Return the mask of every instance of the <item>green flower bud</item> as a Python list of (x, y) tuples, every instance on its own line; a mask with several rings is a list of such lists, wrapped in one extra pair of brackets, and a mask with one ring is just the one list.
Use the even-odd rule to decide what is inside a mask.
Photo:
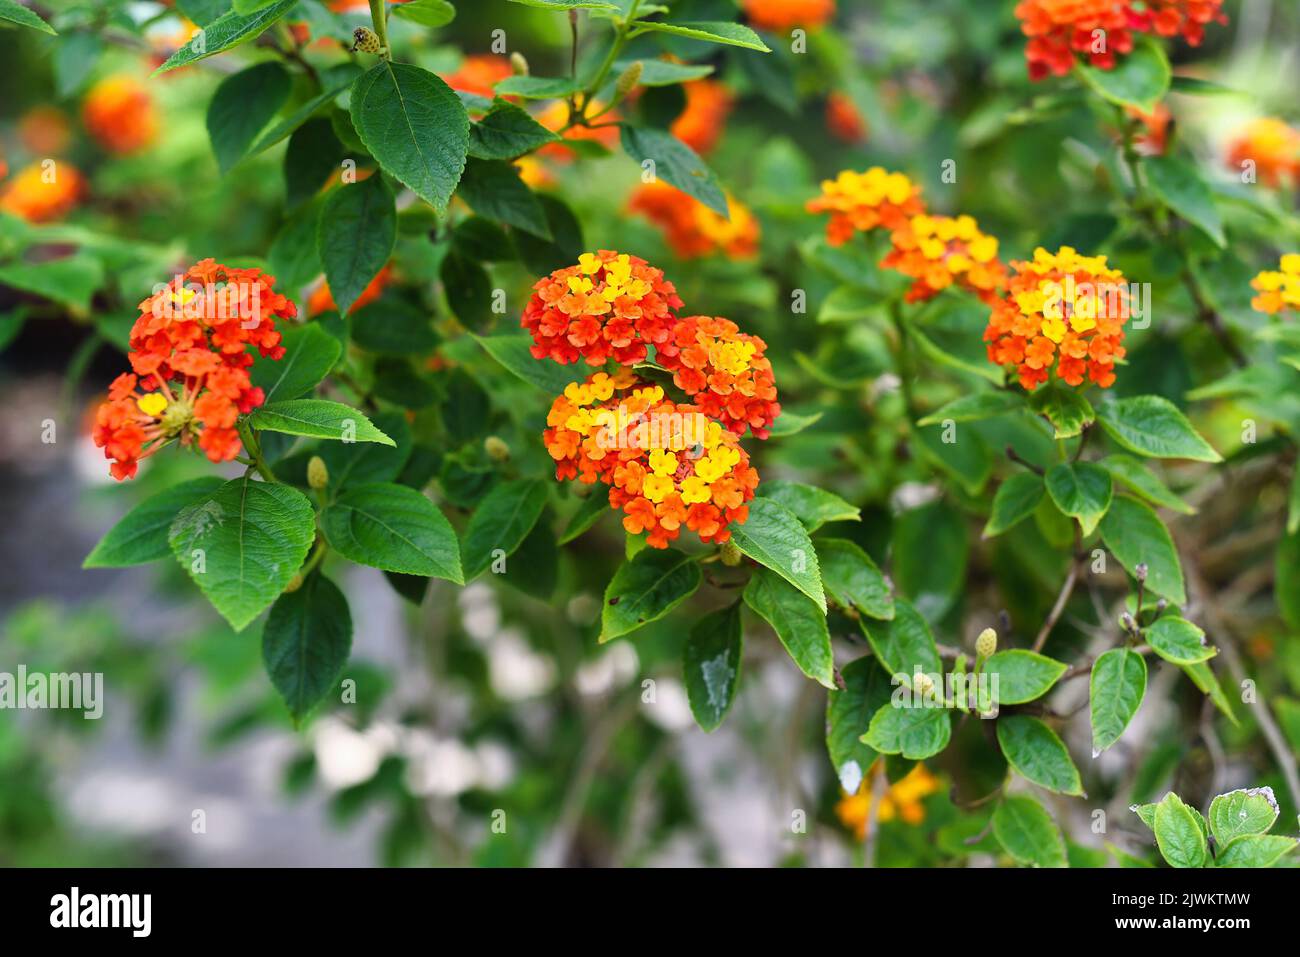
[(329, 485), (329, 476), (327, 467), (323, 459), (319, 456), (312, 456), (307, 465), (307, 478), (309, 487), (315, 490), (323, 490)]
[(988, 658), (996, 652), (997, 648), (997, 632), (992, 628), (985, 628), (980, 634), (976, 641), (976, 651), (978, 656), (982, 658)]
[(720, 549), (720, 559), (723, 564), (729, 567), (736, 567), (740, 565), (742, 558), (742, 553), (736, 544), (729, 540), (721, 544)]
[(514, 75), (521, 76), (529, 76), (529, 65), (525, 57), (519, 51), (515, 51), (510, 54), (510, 61), (512, 69)]
[(624, 99), (640, 81), (643, 71), (642, 61), (638, 60), (628, 66), (619, 76), (615, 85), (615, 101)]
[(493, 461), (498, 463), (508, 461), (511, 456), (511, 451), (507, 443), (496, 435), (490, 435), (484, 439), (484, 450), (488, 457)]

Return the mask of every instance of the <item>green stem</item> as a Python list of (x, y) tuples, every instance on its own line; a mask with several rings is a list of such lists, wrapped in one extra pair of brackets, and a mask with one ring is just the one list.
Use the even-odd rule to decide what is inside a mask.
[(895, 360), (900, 381), (900, 389), (903, 396), (909, 420), (909, 426), (913, 427), (918, 416), (911, 384), (911, 376), (913, 371), (910, 340), (902, 313), (902, 304), (897, 298), (890, 303), (890, 311), (897, 334), (898, 343), (895, 352)]
[(631, 38), (636, 35), (630, 32), (631, 24), (635, 22), (637, 10), (641, 0), (633, 0), (626, 19), (618, 25), (614, 39), (593, 81), (583, 93), (582, 112), (584, 114), (592, 99), (602, 86), (619, 54)]
[(316, 544), (313, 551), (298, 573), (304, 581), (321, 563), (328, 550), (328, 544), (323, 535), (317, 535)]
[(272, 483), (278, 483), (279, 481), (264, 460), (260, 446), (254, 431), (246, 419), (241, 419), (237, 424), (237, 431), (252, 463), (252, 467), (262, 476), (265, 481)]
[(380, 54), (383, 58), (391, 60), (391, 55), (386, 28), (386, 0), (369, 0), (369, 4), (374, 31), (379, 41), (381, 48)]

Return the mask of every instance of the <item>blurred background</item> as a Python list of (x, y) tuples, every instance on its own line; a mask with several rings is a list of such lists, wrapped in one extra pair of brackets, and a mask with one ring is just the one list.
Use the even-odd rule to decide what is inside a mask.
[[(174, 563), (84, 572), (80, 563), (103, 533), (148, 493), (212, 468), (180, 452), (156, 456), (136, 482), (118, 486), (86, 431), (95, 405), (118, 370), (136, 303), (183, 265), (203, 257), (263, 265), (287, 280), (305, 310), (320, 278), (298, 275), (279, 231), (289, 209), (279, 144), (221, 175), (204, 127), (207, 104), (220, 79), (263, 54), (247, 47), (156, 78), (148, 73), (226, 3), (48, 3), (33, 5), (60, 20), (61, 38), (0, 28), (0, 397), (0, 492), (7, 503), (0, 549), (0, 670), (103, 672), (107, 699), (102, 721), (71, 712), (0, 712), (0, 862), (9, 865), (846, 865), (862, 861), (867, 796), (843, 794), (825, 752), (825, 691), (801, 676), (769, 633), (747, 635), (741, 694), (725, 725), (710, 735), (695, 727), (679, 675), (685, 619), (670, 617), (609, 645), (596, 645), (602, 590), (624, 552), (623, 531), (612, 521), (556, 552), (553, 541), (528, 582), (433, 584), (417, 606), (376, 570), (351, 567), (339, 580), (353, 607), (355, 704), (328, 705), (297, 730), (262, 672), (258, 626), (232, 634)], [(698, 310), (730, 317), (768, 340), (786, 410), (823, 417), (809, 430), (761, 450), (763, 476), (816, 480), (863, 507), (863, 521), (834, 528), (884, 564), (897, 505), (925, 501), (942, 470), (899, 444), (900, 409), (870, 305), (830, 297), (844, 276), (874, 270), (871, 250), (827, 247), (823, 221), (802, 211), (824, 176), (877, 164), (909, 173), (937, 211), (972, 213), (1012, 259), (1061, 242), (1107, 249), (1131, 279), (1153, 283), (1159, 320), (1130, 338), (1129, 368), (1116, 388), (1175, 397), (1227, 371), (1211, 340), (1190, 327), (1172, 263), (1116, 223), (1105, 174), (1116, 136), (1069, 79), (1030, 83), (1013, 0), (843, 0), (797, 52), (785, 32), (764, 32), (775, 53), (766, 58), (686, 40), (645, 38), (630, 56), (673, 56), (714, 69), (687, 87), (651, 87), (620, 109), (662, 122), (703, 154), (734, 198), (731, 224), (700, 223), (639, 193), (638, 167), (624, 155), (555, 148), (524, 168), (531, 185), (561, 195), (577, 214), (588, 248), (619, 248), (661, 266)], [(1225, 315), (1251, 327), (1249, 278), (1294, 234), (1295, 179), (1244, 189), (1232, 160), (1234, 145), (1261, 116), (1300, 122), (1300, 8), (1282, 0), (1230, 0), (1198, 49), (1170, 43), (1175, 72), (1231, 87), (1231, 96), (1170, 96), (1166, 114), (1149, 118), (1147, 149), (1165, 150), (1177, 137), (1211, 172), (1228, 223), (1247, 225), (1210, 277)], [(979, 803), (1006, 771), (974, 722), (934, 767), (891, 767), (876, 852), (880, 865), (998, 864)], [(1117, 823), (1104, 838), (1141, 857), (1147, 841), (1124, 808), (1211, 773), (1196, 729), (1199, 701), (1177, 695), (1162, 671), (1125, 744), (1095, 763), (1107, 791), (1095, 801), (1053, 803), (1076, 863), (1112, 863), (1088, 815), (1103, 806)], [(510, 69), (495, 39), (546, 76), (568, 69), (567, 18), (500, 0), (457, 3), (456, 21), (435, 31), (393, 19), (393, 39), (462, 91), (483, 93)], [(1049, 543), (972, 544), (968, 580), (955, 582), (938, 641), (966, 642), (1005, 607), (1021, 622), (1040, 620), (1054, 588)], [(446, 399), (433, 412), (454, 435), (500, 434), (517, 457), (538, 460), (544, 400), (529, 393), (522, 411), (456, 370), (454, 353), (427, 374)], [(346, 3), (304, 1), (289, 19), (304, 55), (322, 67), (346, 61), (351, 27), (369, 19)], [(479, 446), (440, 449), (435, 475), (441, 499), (465, 514), (492, 472)], [(1229, 788), (1276, 779), (1253, 728), (1231, 730), (1212, 772)], [(1261, 612), (1248, 662), (1300, 690), (1300, 656)], [(49, 157), (78, 173), (59, 209), (31, 209), (16, 182)], [(409, 286), (435, 285), (419, 238), (399, 242), (393, 273)], [(982, 363), (984, 314), (951, 316), (951, 350)], [(1197, 420), (1218, 449), (1239, 447), (1240, 410), (1224, 404)], [(517, 263), (492, 267), (515, 321), (533, 278)], [(676, 19), (737, 19), (731, 0), (682, 0)], [(840, 663), (863, 654), (864, 642), (843, 621), (835, 632)], [(583, 16), (581, 57), (598, 56), (602, 25)], [(16, 261), (36, 228), (52, 263)], [(1067, 712), (1087, 697), (1077, 681), (1056, 705)], [(1279, 492), (1268, 484), (1253, 505), (1263, 513)], [(1088, 648), (1086, 621), (1063, 647)], [(1284, 722), (1300, 748), (1300, 707)], [(946, 159), (957, 160), (956, 183), (941, 178)]]

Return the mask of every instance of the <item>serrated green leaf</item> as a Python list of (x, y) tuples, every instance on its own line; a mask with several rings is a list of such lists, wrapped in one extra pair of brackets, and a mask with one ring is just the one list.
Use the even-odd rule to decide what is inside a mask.
[(883, 754), (900, 754), (907, 760), (923, 760), (941, 752), (949, 743), (951, 736), (951, 719), (946, 709), (937, 706), (927, 707), (920, 704), (904, 707), (890, 703), (883, 706), (876, 712), (862, 741), (869, 747)]
[(1116, 742), (1134, 717), (1144, 698), (1147, 681), (1147, 668), (1144, 657), (1128, 648), (1116, 648), (1103, 653), (1094, 662), (1090, 678), (1090, 714), (1093, 742), (1093, 757), (1097, 756)]
[(721, 724), (735, 697), (740, 673), (742, 654), (741, 601), (728, 607), (705, 615), (692, 628), (683, 649), (683, 671), (690, 707), (699, 726), (706, 731), (713, 731)]
[(1054, 502), (1063, 514), (1078, 519), (1084, 537), (1091, 535), (1111, 504), (1113, 490), (1110, 473), (1093, 463), (1081, 462), (1077, 463), (1059, 463), (1050, 468), (1045, 477), (1045, 485)]
[(654, 175), (702, 203), (725, 218), (730, 216), (726, 197), (714, 174), (693, 150), (667, 131), (648, 127), (637, 127), (625, 124), (621, 128), (621, 141), (625, 151), (646, 169), (646, 161), (652, 162)]
[(855, 794), (877, 755), (876, 751), (861, 741), (877, 712), (889, 703), (892, 693), (890, 677), (873, 657), (866, 656), (850, 663), (841, 670), (843, 688), (834, 688), (828, 691), (826, 713), (826, 747), (841, 787), (847, 794)]
[(1180, 410), (1165, 398), (1153, 395), (1143, 395), (1118, 400), (1103, 406), (1098, 418), (1105, 431), (1122, 447), (1145, 456), (1167, 458), (1183, 458), (1209, 462), (1219, 462), (1223, 458), (1197, 433)]
[(1213, 194), (1196, 167), (1175, 156), (1152, 156), (1142, 162), (1150, 188), (1163, 203), (1184, 219), (1200, 229), (1221, 248), (1227, 247), (1221, 217), (1214, 203)]
[(833, 652), (824, 612), (816, 603), (768, 568), (759, 568), (750, 579), (743, 594), (745, 603), (771, 626), (793, 660), (806, 675), (828, 688), (835, 688)]
[(287, 101), (291, 87), (290, 76), (283, 66), (273, 60), (258, 64), (226, 78), (219, 84), (209, 104), (206, 117), (207, 129), (220, 171), (223, 175), (246, 156), (258, 135)]
[(747, 522), (732, 526), (732, 540), (742, 553), (779, 574), (815, 602), (825, 614), (826, 601), (821, 579), (818, 557), (807, 532), (797, 517), (784, 506), (768, 499), (756, 498), (749, 503)]
[(134, 507), (102, 538), (83, 562), (83, 568), (127, 567), (152, 562), (169, 556), (171, 552), (168, 537), (170, 527), (179, 512), (224, 484), (221, 478), (209, 476), (188, 481), (156, 493)]
[(545, 212), (537, 197), (521, 179), (519, 168), (506, 161), (492, 161), (472, 158), (467, 161), (457, 194), (479, 215), (491, 220), (520, 229), (546, 240), (553, 239)]
[(154, 76), (217, 54), (255, 38), (295, 7), (300, 0), (277, 0), (272, 4), (248, 14), (240, 14), (232, 10), (212, 21), (154, 71)]
[(1090, 403), (1078, 390), (1052, 382), (1041, 387), (1030, 394), (1029, 405), (1034, 412), (1047, 418), (1054, 430), (1054, 437), (1058, 439), (1071, 438), (1081, 434), (1083, 427), (1093, 422), (1097, 417)]
[(359, 347), (369, 352), (384, 356), (425, 355), (437, 346), (440, 340), (431, 323), (431, 316), (426, 312), (399, 299), (385, 297), (364, 306), (349, 316), (349, 328), (352, 341)]
[(299, 589), (281, 595), (272, 607), (262, 633), (262, 658), (268, 676), (297, 723), (333, 689), (350, 654), (352, 635), (352, 621), (346, 597), (330, 580), (318, 573), (310, 575)]
[(1045, 495), (1044, 480), (1036, 474), (1026, 472), (1013, 474), (1000, 484), (994, 497), (991, 514), (982, 534), (983, 539), (999, 535), (1013, 527), (1035, 512)]
[(791, 481), (777, 479), (761, 483), (755, 495), (771, 499), (783, 505), (798, 517), (810, 534), (827, 522), (848, 521), (857, 521), (860, 517), (859, 509), (833, 493), (817, 487)]
[(396, 240), (397, 220), (394, 195), (381, 176), (375, 175), (359, 182), (338, 187), (326, 198), (318, 224), (317, 242), (319, 257), (339, 312), (345, 315), (392, 256)]
[(526, 336), (510, 334), (494, 336), (473, 336), (474, 340), (497, 362), (520, 379), (534, 385), (552, 397), (560, 395), (569, 384), (583, 381), (586, 374), (577, 367), (569, 368), (552, 362), (535, 359), (531, 354), (532, 340)]
[(859, 622), (877, 658), (891, 675), (904, 675), (910, 680), (918, 667), (926, 675), (942, 674), (943, 670), (937, 648), (928, 623), (910, 603), (896, 598), (894, 604), (895, 614), (892, 620), (881, 622)]
[(1274, 866), (1283, 857), (1297, 847), (1297, 839), (1278, 835), (1244, 835), (1234, 839), (1221, 849), (1214, 863), (1217, 868), (1265, 868)]
[(1145, 632), (1148, 643), (1159, 656), (1172, 663), (1182, 665), (1192, 664), (1207, 660), (1217, 654), (1217, 649), (1205, 642), (1205, 632), (1194, 624), (1174, 615), (1165, 615), (1148, 626)]
[(606, 588), (602, 610), (602, 626), (599, 640), (603, 643), (636, 630), (643, 625), (663, 617), (697, 590), (702, 582), (702, 574), (694, 558), (675, 549), (658, 549), (643, 547), (620, 566)]
[(1100, 460), (1097, 464), (1108, 471), (1111, 475), (1152, 504), (1185, 514), (1194, 514), (1196, 510), (1168, 489), (1160, 479), (1138, 459), (1127, 454), (1117, 453)]
[(1069, 795), (1082, 796), (1083, 792), (1079, 774), (1063, 742), (1055, 732), (1039, 719), (1026, 715), (1011, 715), (997, 719), (997, 740), (1010, 766), (1024, 778), (1046, 789)]
[(14, 0), (0, 0), (0, 20), (31, 28), (52, 35), (57, 35), (56, 31), (38, 15)]
[(471, 124), (470, 135), (469, 156), (487, 160), (508, 160), (523, 155), (559, 139), (555, 133), (535, 120), (526, 110), (505, 100), (497, 99), (481, 119)]
[(1001, 846), (1021, 865), (1058, 868), (1067, 866), (1067, 854), (1063, 835), (1047, 811), (1033, 798), (1022, 795), (1014, 795), (1003, 798), (995, 809), (992, 820), (993, 833)]
[(1279, 816), (1280, 808), (1271, 788), (1265, 787), (1239, 789), (1216, 796), (1211, 802), (1208, 815), (1208, 825), (1221, 852), (1234, 839), (1247, 835), (1262, 835), (1269, 831)]
[(1166, 527), (1154, 511), (1146, 504), (1125, 496), (1116, 496), (1100, 524), (1102, 541), (1125, 569), (1133, 576), (1138, 564), (1147, 564), (1146, 589), (1180, 606), (1186, 604), (1183, 574), (1173, 541)]
[(998, 684), (995, 702), (999, 704), (1019, 704), (1034, 700), (1046, 694), (1067, 669), (1065, 664), (1043, 655), (1023, 649), (1010, 649), (996, 652), (986, 660), (983, 669), (985, 675), (997, 675)]
[(315, 535), (314, 510), (305, 495), (289, 486), (255, 481), (247, 476), (225, 483), (198, 498), (178, 513), (169, 530), (170, 550), (212, 604), (236, 631), (240, 631), (272, 603), (299, 571)]
[(341, 343), (314, 323), (299, 327), (291, 327), (284, 330), (281, 344), (287, 351), (278, 361), (255, 356), (250, 373), (253, 386), (264, 389), (264, 402), (269, 403), (298, 398), (312, 391), (337, 363), (342, 351)]
[(452, 528), (438, 508), (421, 493), (405, 486), (389, 483), (374, 483), (358, 486), (345, 491), (321, 513), (321, 526), (331, 547), (350, 560), (387, 571), (441, 578), (464, 585), (458, 541)]
[(1175, 793), (1171, 792), (1156, 806), (1153, 821), (1153, 829), (1159, 849), (1166, 862), (1176, 868), (1197, 868), (1205, 866), (1209, 861), (1207, 841), (1197, 811), (1187, 806)]
[(466, 580), (471, 581), (492, 565), (495, 558), (509, 556), (518, 548), (538, 521), (547, 502), (548, 494), (547, 484), (534, 478), (501, 482), (475, 507), (464, 535), (462, 557)]
[(651, 31), (670, 34), (713, 43), (770, 53), (770, 49), (758, 34), (748, 27), (736, 23), (723, 21), (689, 22), (639, 21), (636, 28), (637, 33)]
[(266, 404), (254, 410), (247, 420), (254, 429), (309, 437), (340, 440), (346, 442), (375, 442), (386, 445), (394, 445), (393, 440), (374, 426), (364, 414), (344, 404), (328, 400), (314, 399), (291, 399)]
[(398, 179), (441, 213), (445, 210), (464, 168), (469, 142), (469, 117), (458, 96), (438, 76), (417, 67), (385, 60), (358, 78), (352, 86), (350, 113), (357, 134), (384, 171)]
[(892, 620), (895, 614), (894, 600), (887, 581), (872, 559), (856, 543), (842, 539), (818, 539), (815, 543), (819, 558), (823, 583), (828, 598), (844, 609), (852, 608), (861, 613), (880, 620)]

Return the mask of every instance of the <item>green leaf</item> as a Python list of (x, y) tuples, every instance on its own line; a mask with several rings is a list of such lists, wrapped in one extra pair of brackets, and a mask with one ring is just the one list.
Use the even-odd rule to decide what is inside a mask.
[(329, 120), (325, 118), (315, 118), (306, 122), (290, 136), (283, 163), (287, 205), (291, 210), (316, 197), (346, 157), (346, 149), (339, 141)]
[(742, 654), (741, 602), (737, 601), (730, 607), (707, 614), (692, 627), (683, 650), (683, 672), (690, 706), (697, 723), (706, 731), (713, 731), (721, 724), (735, 697), (740, 673)]
[(659, 21), (638, 21), (636, 32), (652, 31), (670, 34), (713, 43), (770, 53), (770, 49), (758, 34), (748, 27), (732, 22), (721, 21), (672, 23)]
[(313, 323), (300, 327), (289, 327), (284, 330), (282, 339), (285, 355), (276, 361), (256, 356), (250, 373), (253, 385), (263, 389), (265, 403), (297, 398), (311, 392), (337, 363), (342, 351), (342, 343)]
[(1059, 868), (1067, 866), (1067, 853), (1063, 836), (1051, 817), (1038, 801), (1025, 795), (1012, 795), (1002, 799), (997, 806), (992, 817), (993, 834), (1005, 851), (1019, 863), (1026, 866)]
[(876, 758), (877, 752), (861, 741), (877, 712), (891, 701), (892, 685), (889, 676), (870, 655), (853, 661), (842, 670), (843, 688), (833, 688), (828, 692), (826, 714), (826, 742), (828, 753), (841, 787), (847, 794), (856, 794), (866, 773)]
[(1224, 692), (1208, 662), (1199, 662), (1194, 664), (1180, 666), (1193, 682), (1234, 724), (1238, 723), (1232, 708), (1230, 700)]
[(1014, 474), (1000, 484), (995, 494), (990, 516), (982, 534), (983, 539), (1002, 534), (1033, 514), (1042, 500), (1045, 493), (1044, 480), (1036, 474), (1025, 472)]
[(318, 199), (304, 206), (289, 217), (276, 235), (267, 254), (268, 262), (277, 280), (277, 287), (287, 295), (293, 296), (322, 272), (317, 245), (318, 226), (324, 200)]
[(374, 426), (364, 414), (342, 403), (318, 399), (291, 399), (266, 404), (254, 410), (247, 420), (254, 429), (288, 434), (339, 440), (346, 442), (375, 442), (386, 445), (395, 445), (394, 441)]
[(52, 35), (57, 35), (56, 31), (38, 15), (14, 0), (0, 0), (0, 20), (31, 28)]
[(375, 426), (392, 438), (394, 444), (388, 445), (366, 442), (324, 442), (313, 451), (326, 463), (329, 478), (328, 490), (336, 494), (341, 488), (381, 482), (396, 481), (412, 454), (412, 441), (411, 430), (402, 412), (379, 412), (374, 419)]
[(603, 643), (636, 630), (645, 624), (662, 618), (697, 590), (702, 582), (702, 574), (694, 558), (675, 549), (656, 549), (647, 547), (642, 549), (619, 566), (606, 589), (602, 611), (602, 626), (599, 641)]
[(996, 730), (999, 744), (1008, 762), (1015, 771), (1033, 783), (1052, 791), (1075, 796), (1083, 796), (1079, 773), (1060, 737), (1042, 721), (1030, 716), (1017, 714), (998, 719)]
[(1136, 575), (1136, 565), (1147, 564), (1146, 589), (1180, 606), (1187, 602), (1180, 562), (1170, 534), (1155, 512), (1147, 505), (1133, 498), (1117, 496), (1100, 524), (1101, 537), (1105, 545), (1131, 575)]
[(1300, 630), (1300, 533), (1291, 533), (1280, 537), (1275, 554), (1275, 572), (1274, 595), (1282, 618), (1292, 629)]
[(828, 688), (835, 688), (833, 652), (824, 610), (769, 569), (759, 568), (750, 579), (743, 594), (745, 603), (771, 626), (793, 660), (806, 675)]
[(894, 522), (891, 558), (893, 580), (900, 594), (908, 598), (928, 621), (938, 621), (952, 605), (964, 586), (969, 547), (966, 523), (962, 514), (941, 499), (902, 513)]
[(957, 422), (978, 421), (1022, 410), (1025, 405), (1025, 398), (1018, 393), (1000, 390), (989, 390), (962, 397), (946, 404), (939, 409), (919, 420), (916, 425), (923, 427), (945, 423), (947, 421)]
[(1198, 819), (1199, 813), (1190, 808), (1172, 791), (1156, 806), (1153, 822), (1153, 828), (1159, 849), (1166, 862), (1176, 868), (1200, 868), (1210, 862), (1206, 836)]
[(712, 209), (725, 218), (730, 216), (726, 197), (714, 174), (693, 150), (667, 131), (648, 127), (636, 127), (624, 124), (621, 128), (621, 142), (626, 153), (642, 165), (643, 171), (653, 170), (653, 175), (661, 179)]
[(1118, 480), (1152, 504), (1185, 514), (1194, 514), (1196, 510), (1168, 489), (1162, 481), (1138, 459), (1126, 454), (1117, 453), (1100, 460), (1097, 464), (1108, 471), (1114, 479)]
[(796, 515), (810, 534), (827, 522), (848, 521), (858, 521), (860, 517), (859, 509), (833, 493), (820, 488), (792, 481), (777, 479), (762, 483), (755, 495), (771, 499), (783, 505)]
[(1067, 669), (1065, 664), (1035, 652), (1019, 649), (1012, 649), (996, 652), (988, 658), (983, 667), (983, 673), (987, 675), (997, 675), (998, 685), (995, 700), (996, 704), (1019, 704), (1034, 700), (1046, 694)]
[[(54, 50), (53, 69), (55, 80), (55, 89), (59, 99), (67, 99), (80, 92), (85, 85), (102, 54), (103, 44), (100, 37), (89, 31), (66, 34)], [(6, 6), (0, 1), (0, 10)]]
[(260, 132), (282, 107), (289, 96), (291, 85), (289, 74), (277, 61), (265, 61), (226, 78), (216, 88), (208, 108), (206, 120), (208, 132), (221, 174), (225, 174), (246, 155)]
[(388, 483), (375, 483), (355, 487), (345, 491), (322, 512), (321, 526), (330, 545), (343, 556), (357, 563), (404, 574), (430, 576), (464, 584), (457, 538), (450, 524), (434, 504), (421, 493), (405, 486)]
[(878, 660), (891, 675), (903, 675), (910, 680), (918, 668), (926, 675), (941, 675), (943, 670), (936, 644), (928, 624), (912, 605), (901, 599), (895, 599), (895, 614), (892, 620), (879, 623), (860, 623)]
[(1269, 831), (1280, 814), (1279, 805), (1270, 787), (1239, 789), (1216, 796), (1211, 802), (1208, 815), (1208, 824), (1220, 851), (1236, 838), (1247, 835), (1261, 835)]
[(104, 283), (104, 268), (99, 259), (84, 252), (76, 252), (70, 255), (38, 262), (18, 262), (0, 267), (0, 284), (34, 294), (66, 306), (75, 311), (85, 313), (89, 311), (93, 295)]
[(236, 631), (240, 631), (273, 602), (299, 571), (315, 535), (314, 511), (307, 497), (290, 486), (253, 481), (248, 475), (225, 483), (198, 498), (180, 512), (172, 523), (168, 534), (171, 551), (212, 604)]
[(1113, 489), (1110, 473), (1095, 464), (1083, 463), (1058, 463), (1046, 473), (1045, 485), (1055, 504), (1066, 515), (1078, 519), (1084, 537), (1091, 535), (1111, 504)]
[[(551, 239), (547, 240), (528, 232), (519, 230), (512, 231), (509, 237), (520, 260), (530, 272), (536, 275), (543, 275), (576, 262), (586, 247), (581, 226), (571, 209), (563, 201), (552, 195), (539, 193), (534, 195), (543, 210)], [(508, 247), (502, 250), (507, 259), (510, 255), (510, 251)]]
[(360, 68), (351, 63), (345, 63), (331, 69), (322, 76), (322, 92), (303, 103), (282, 120), (270, 128), (249, 151), (249, 155), (256, 155), (289, 136), (324, 106), (350, 87), (360, 73)]
[(514, 334), (491, 336), (473, 336), (474, 340), (497, 362), (520, 379), (536, 386), (551, 397), (560, 395), (569, 384), (583, 381), (585, 373), (577, 369), (571, 369), (548, 361), (539, 361), (532, 356), (530, 350), (533, 344), (530, 337)]
[(491, 279), (482, 265), (472, 258), (452, 249), (443, 258), (439, 272), (439, 276), (451, 311), (464, 326), (473, 332), (481, 332), (493, 324), (492, 302), (493, 288)]
[(534, 478), (501, 482), (475, 507), (462, 542), (462, 556), (466, 581), (472, 580), (492, 565), (494, 560), (514, 553), (538, 521), (547, 502), (548, 490), (545, 482)]
[(1080, 66), (1079, 71), (1085, 82), (1104, 98), (1121, 106), (1132, 106), (1148, 114), (1153, 112), (1156, 104), (1168, 91), (1171, 80), (1171, 68), (1162, 46), (1143, 37), (1135, 45), (1130, 53), (1120, 58), (1114, 68), (1107, 70), (1089, 66)]
[(852, 609), (876, 619), (891, 620), (895, 615), (894, 600), (888, 584), (880, 570), (872, 560), (856, 543), (843, 539), (818, 539), (815, 544), (819, 557), (823, 584), (828, 597), (843, 609)]
[(808, 415), (800, 415), (784, 409), (774, 423), (769, 433), (769, 438), (775, 438), (793, 435), (803, 431), (816, 423), (823, 417), (824, 413), (818, 412)]
[(1152, 156), (1142, 162), (1150, 188), (1170, 209), (1205, 233), (1221, 248), (1227, 247), (1222, 221), (1214, 202), (1212, 193), (1196, 167), (1185, 161), (1172, 156)]
[(438, 76), (417, 67), (385, 60), (358, 78), (352, 86), (350, 112), (358, 136), (382, 168), (410, 188), (439, 212), (444, 212), (463, 171), (469, 143), (469, 117), (458, 96)]
[(1125, 647), (1109, 650), (1098, 657), (1093, 664), (1090, 679), (1090, 709), (1094, 758), (1117, 741), (1136, 713), (1144, 698), (1147, 681), (1147, 667), (1143, 656)]
[(949, 714), (943, 707), (917, 705), (902, 707), (889, 703), (880, 708), (873, 717), (866, 734), (861, 738), (864, 744), (883, 754), (900, 754), (907, 760), (923, 760), (941, 752), (949, 743), (951, 736), (951, 722)]
[(576, 92), (579, 88), (577, 81), (568, 77), (544, 77), (543, 76), (511, 76), (500, 81), (493, 87), (497, 94), (503, 96), (515, 96), (525, 99), (556, 99), (566, 97)]
[(1106, 432), (1122, 447), (1148, 457), (1182, 458), (1208, 462), (1219, 462), (1223, 458), (1196, 432), (1183, 414), (1168, 399), (1153, 395), (1142, 395), (1116, 401), (1103, 406), (1098, 418)]
[(1293, 535), (1300, 530), (1300, 467), (1297, 467), (1294, 471), (1288, 499), (1288, 509), (1286, 527), (1286, 534)]
[(557, 141), (559, 137), (532, 117), (526, 110), (505, 100), (496, 99), (487, 113), (470, 127), (469, 155), (480, 159), (491, 160), (508, 160), (531, 152), (548, 143)]
[(391, 258), (396, 240), (397, 220), (394, 195), (379, 174), (361, 181), (336, 188), (326, 200), (318, 224), (317, 242), (319, 257), (339, 312), (345, 315), (369, 284)]
[(437, 346), (440, 340), (433, 328), (428, 313), (399, 299), (383, 298), (368, 304), (349, 316), (350, 335), (354, 344), (369, 352), (386, 356), (425, 355)]
[(537, 197), (521, 180), (519, 168), (508, 162), (471, 159), (466, 164), (457, 194), (480, 216), (520, 229), (547, 240), (552, 238), (545, 212)]
[(887, 313), (880, 294), (877, 290), (848, 285), (844, 285), (836, 288), (824, 299), (817, 313), (817, 323), (824, 324), (846, 322), (862, 322), (882, 317), (887, 321)]
[(1175, 664), (1184, 665), (1205, 661), (1217, 654), (1217, 649), (1205, 643), (1205, 632), (1194, 624), (1174, 615), (1165, 615), (1151, 624), (1146, 630), (1147, 641), (1159, 656)]
[(611, 511), (607, 494), (603, 488), (590, 490), (586, 498), (582, 499), (558, 540), (560, 546), (576, 539), (596, 524), (602, 516)]
[(125, 567), (148, 563), (167, 557), (172, 553), (167, 539), (170, 526), (180, 511), (201, 497), (205, 497), (223, 484), (223, 480), (215, 476), (208, 476), (182, 483), (150, 496), (132, 509), (103, 537), (83, 562), (83, 568)]
[(807, 533), (797, 517), (781, 504), (761, 497), (750, 501), (747, 522), (731, 527), (732, 540), (744, 555), (775, 571), (815, 602), (825, 612), (826, 604), (817, 554)]
[(1266, 868), (1274, 866), (1281, 858), (1297, 847), (1297, 839), (1279, 835), (1244, 835), (1234, 839), (1221, 849), (1214, 863), (1217, 868)]
[(296, 724), (333, 689), (350, 655), (353, 625), (346, 598), (333, 582), (318, 573), (310, 575), (298, 590), (280, 595), (272, 607), (262, 632), (262, 659), (272, 684), (280, 694)]
[(390, 15), (430, 28), (437, 28), (452, 22), (456, 15), (456, 8), (447, 0), (415, 0), (413, 1), (391, 6)]
[(1058, 439), (1069, 438), (1080, 435), (1084, 427), (1094, 421), (1096, 415), (1091, 405), (1079, 390), (1051, 382), (1031, 393), (1029, 399), (1030, 407), (1035, 413), (1046, 417), (1054, 429), (1054, 437)]
[(240, 14), (231, 10), (202, 28), (201, 32), (174, 53), (154, 71), (154, 76), (217, 54), (256, 37), (296, 6), (299, 0), (277, 0), (277, 2), (248, 14)]

